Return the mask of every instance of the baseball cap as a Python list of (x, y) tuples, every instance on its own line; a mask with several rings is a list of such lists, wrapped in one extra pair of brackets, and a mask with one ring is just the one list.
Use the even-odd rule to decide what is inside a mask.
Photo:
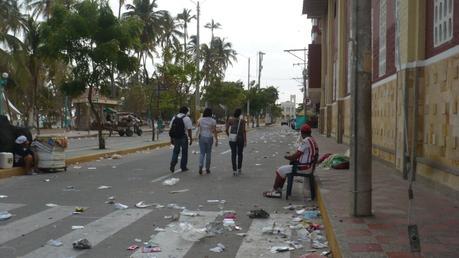
[(22, 135), (18, 137), (17, 137), (15, 141), (16, 144), (22, 144), (26, 142), (27, 142), (27, 140), (26, 136)]
[(311, 127), (307, 124), (305, 124), (301, 126), (300, 131), (303, 133), (310, 133), (311, 131)]

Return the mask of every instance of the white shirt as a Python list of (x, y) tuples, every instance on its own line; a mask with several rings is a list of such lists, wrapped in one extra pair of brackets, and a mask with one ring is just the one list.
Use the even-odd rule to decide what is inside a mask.
[[(192, 122), (190, 118), (184, 114), (183, 113), (179, 113), (178, 115), (177, 113), (177, 117), (182, 118), (183, 116), (184, 127), (185, 131), (185, 135), (187, 135), (187, 131), (188, 129), (192, 129)], [(174, 116), (171, 121), (170, 124), (172, 125), (173, 122), (175, 118), (175, 116)]]
[(213, 137), (213, 131), (216, 126), (216, 122), (213, 118), (209, 117), (202, 117), (199, 121), (199, 125), (200, 135), (204, 137)]

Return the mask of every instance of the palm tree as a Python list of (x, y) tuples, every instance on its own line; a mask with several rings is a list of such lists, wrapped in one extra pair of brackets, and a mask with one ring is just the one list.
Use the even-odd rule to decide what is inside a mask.
[(13, 32), (13, 34), (17, 32), (22, 28), (24, 20), (24, 16), (20, 12), (20, 6), (18, 5), (18, 1), (14, 0), (0, 0), (0, 41), (5, 40), (5, 37), (8, 32)]
[(119, 19), (121, 18), (121, 12), (122, 6), (125, 4), (125, 0), (119, 0), (118, 16), (118, 20)]
[[(162, 18), (164, 11), (156, 11), (157, 5), (155, 0), (134, 0), (132, 4), (127, 4), (126, 7), (128, 11), (122, 15), (126, 17), (138, 17), (143, 23), (143, 30), (140, 38), (142, 46), (138, 51), (139, 62), (143, 62), (143, 66), (144, 80), (147, 85), (149, 81), (148, 72), (146, 68), (146, 62), (148, 58), (151, 58), (154, 65), (154, 60), (153, 55), (156, 51), (156, 44), (159, 38), (161, 32), (161, 28)], [(138, 72), (137, 74), (137, 80), (138, 78)]]
[(223, 80), (226, 70), (236, 59), (237, 52), (232, 48), (232, 44), (229, 42), (225, 42), (225, 40), (218, 37), (215, 37), (213, 41), (210, 48), (208, 45), (204, 44), (201, 45), (201, 54), (202, 52), (204, 62), (202, 70), (205, 83), (205, 87), (215, 83), (216, 81)]
[(178, 19), (181, 23), (181, 25), (179, 26), (183, 27), (184, 49), (185, 56), (186, 56), (187, 50), (187, 41), (188, 33), (187, 29), (188, 25), (192, 20), (196, 18), (196, 16), (195, 15), (191, 15), (191, 10), (187, 9), (183, 9), (182, 13), (178, 14), (177, 17), (177, 21)]
[(212, 44), (212, 43), (214, 39), (214, 31), (215, 29), (219, 29), (221, 28), (221, 24), (217, 22), (214, 21), (214, 19), (212, 19), (211, 22), (206, 24), (205, 27), (206, 28), (210, 29), (211, 31), (211, 46)]
[[(172, 55), (173, 50), (177, 50), (180, 49), (180, 43), (178, 38), (183, 36), (182, 32), (177, 29), (177, 25), (175, 21), (169, 13), (169, 12), (165, 11), (163, 15), (162, 20), (161, 26), (162, 34), (160, 35), (159, 42), (162, 48), (163, 56), (163, 60), (165, 64), (172, 62)], [(179, 55), (185, 53), (180, 53), (180, 51), (174, 51), (178, 60)]]

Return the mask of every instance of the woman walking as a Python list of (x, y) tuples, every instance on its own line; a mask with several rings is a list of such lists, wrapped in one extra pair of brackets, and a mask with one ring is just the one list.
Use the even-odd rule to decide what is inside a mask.
[[(233, 175), (236, 176), (241, 174), (241, 170), (243, 157), (243, 148), (247, 145), (246, 130), (246, 122), (242, 119), (241, 114), (241, 109), (236, 109), (232, 118), (230, 118), (226, 126), (226, 134), (228, 135), (230, 148), (231, 148), (231, 156), (233, 172)], [(237, 164), (236, 161), (236, 155), (237, 157)]]
[(218, 147), (218, 140), (216, 128), (216, 121), (212, 117), (212, 110), (206, 107), (203, 113), (203, 117), (199, 119), (198, 123), (198, 127), (199, 137), (198, 135), (200, 151), (199, 166), (199, 174), (202, 176), (204, 163), (204, 158), (206, 161), (205, 166), (207, 174), (211, 173), (210, 168), (211, 158), (211, 154), (213, 141), (213, 137), (215, 137), (215, 146)]

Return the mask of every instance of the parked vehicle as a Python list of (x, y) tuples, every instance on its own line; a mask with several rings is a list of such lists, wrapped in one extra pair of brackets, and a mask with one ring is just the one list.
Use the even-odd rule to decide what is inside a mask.
[[(143, 121), (137, 116), (133, 113), (129, 112), (119, 112), (115, 110), (111, 109), (107, 109), (103, 111), (106, 113), (105, 122), (102, 124), (103, 130), (108, 130), (111, 137), (113, 131), (118, 132), (119, 136), (126, 136), (130, 137), (134, 135), (134, 133), (141, 137), (143, 132), (140, 125), (143, 125)], [(93, 121), (92, 128), (97, 130), (97, 125)]]

